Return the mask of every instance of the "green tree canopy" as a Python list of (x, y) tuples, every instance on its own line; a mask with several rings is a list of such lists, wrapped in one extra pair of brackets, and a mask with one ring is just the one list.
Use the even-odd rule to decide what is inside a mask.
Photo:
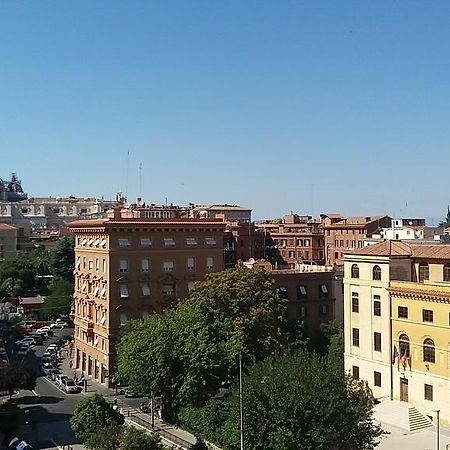
[(70, 312), (74, 287), (71, 282), (64, 279), (57, 279), (51, 287), (51, 291), (50, 295), (46, 297), (45, 302), (42, 308), (42, 313), (45, 318), (56, 317), (63, 315), (69, 315)]
[(90, 450), (116, 450), (120, 448), (121, 441), (123, 434), (123, 426), (113, 425), (108, 425), (110, 426), (100, 427), (89, 433), (87, 437), (83, 442), (84, 447)]
[(99, 428), (111, 426), (118, 426), (123, 424), (124, 418), (119, 412), (114, 410), (112, 406), (104, 397), (99, 394), (95, 394), (79, 401), (76, 406), (74, 413), (70, 420), (71, 427), (77, 436), (84, 442), (89, 438), (90, 434), (94, 432)]
[(17, 257), (15, 258), (9, 259), (0, 263), (0, 295), (14, 294), (21, 295), (34, 288), (36, 282), (35, 278), (36, 272), (33, 266), (29, 260), (23, 257)]
[(33, 369), (25, 365), (18, 363), (11, 363), (10, 365), (0, 370), (0, 390), (8, 391), (11, 397), (17, 389), (33, 390), (36, 386), (36, 374)]
[(286, 340), (282, 328), (285, 306), (268, 274), (264, 271), (254, 272), (241, 265), (232, 270), (208, 275), (205, 281), (197, 284), (197, 289), (165, 317), (153, 316), (130, 325), (122, 336), (118, 348), (118, 363), (117, 378), (128, 382), (135, 390), (147, 395), (153, 393), (164, 396), (165, 406), (201, 401), (215, 393), (220, 386), (231, 382), (236, 377), (238, 356), (241, 351), (247, 361), (257, 361), (281, 349)]
[(55, 278), (61, 278), (68, 281), (73, 282), (74, 277), (73, 273), (75, 265), (74, 238), (70, 236), (66, 236), (59, 240), (55, 249), (51, 254), (50, 265), (50, 269)]
[(150, 433), (132, 426), (127, 426), (124, 431), (122, 442), (120, 446), (120, 450), (163, 450), (164, 446), (162, 445), (161, 440), (158, 434), (154, 433)]

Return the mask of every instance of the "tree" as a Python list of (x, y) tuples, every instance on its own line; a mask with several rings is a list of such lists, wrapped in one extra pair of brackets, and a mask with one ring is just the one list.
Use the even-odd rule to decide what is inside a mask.
[(231, 383), (237, 374), (239, 352), (243, 355), (244, 361), (258, 361), (275, 352), (280, 351), (287, 340), (282, 328), (285, 306), (267, 271), (251, 271), (241, 264), (233, 270), (208, 275), (203, 283), (198, 283), (194, 291), (165, 317), (153, 315), (142, 321), (135, 322), (124, 331), (118, 346), (118, 363), (117, 378), (128, 383), (134, 389), (146, 395), (163, 395), (165, 404), (164, 412), (168, 413), (167, 407), (177, 407), (182, 404), (201, 402), (213, 395), (219, 387)]
[(35, 285), (35, 280), (36, 272), (30, 261), (22, 257), (17, 257), (1, 262), (0, 265), (0, 295), (15, 294), (21, 295), (24, 293), (33, 289)]
[(52, 317), (57, 317), (61, 315), (69, 315), (70, 312), (74, 287), (71, 282), (64, 279), (57, 279), (51, 287), (51, 293), (45, 300), (42, 310), (43, 317), (47, 318)]
[(126, 426), (122, 440), (122, 444), (120, 446), (120, 450), (163, 450), (164, 447), (158, 434), (154, 433), (150, 433), (132, 426)]
[[(244, 383), (244, 416), (246, 447), (258, 450), (281, 449), (329, 450), (372, 449), (378, 445), (378, 439), (383, 433), (381, 427), (373, 423), (372, 417), (373, 405), (373, 398), (366, 382), (354, 380), (349, 374), (345, 374), (333, 353), (323, 356), (306, 352), (289, 352), (283, 355), (272, 357), (251, 367)], [(235, 391), (232, 401), (236, 409), (238, 400)]]
[(74, 413), (70, 420), (71, 427), (77, 436), (84, 442), (89, 438), (90, 434), (94, 432), (99, 428), (111, 426), (118, 426), (123, 424), (124, 418), (119, 412), (114, 410), (111, 404), (102, 396), (98, 394), (94, 394), (79, 401), (76, 406)]
[(114, 450), (119, 449), (122, 438), (124, 430), (123, 431), (123, 426), (112, 425), (108, 426), (96, 428), (93, 432), (89, 433), (87, 438), (83, 442), (84, 447), (91, 450)]
[(33, 390), (36, 386), (36, 374), (33, 369), (18, 363), (13, 363), (8, 366), (0, 370), (0, 390), (9, 391), (10, 399), (17, 389)]
[(74, 277), (73, 273), (75, 265), (74, 238), (70, 236), (66, 236), (59, 240), (55, 249), (51, 254), (50, 265), (50, 270), (55, 278), (61, 278), (68, 281), (73, 282)]

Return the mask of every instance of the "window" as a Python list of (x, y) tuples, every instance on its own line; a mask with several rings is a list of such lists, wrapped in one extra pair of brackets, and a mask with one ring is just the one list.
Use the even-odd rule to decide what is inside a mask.
[(355, 380), (359, 380), (359, 367), (357, 366), (352, 366), (352, 375)]
[(351, 278), (359, 278), (359, 268), (357, 264), (353, 264), (351, 267)]
[(193, 291), (195, 289), (195, 285), (194, 282), (191, 281), (187, 283), (187, 288), (189, 292)]
[(150, 296), (150, 289), (148, 284), (147, 283), (143, 283), (141, 286), (141, 292), (142, 296)]
[(428, 384), (424, 384), (424, 399), (429, 401), (433, 401), (433, 386)]
[(423, 282), (427, 280), (429, 280), (429, 267), (427, 263), (420, 263), (419, 266), (419, 282)]
[(128, 261), (126, 260), (120, 260), (120, 264), (119, 269), (120, 272), (127, 272), (128, 270)]
[(120, 316), (120, 326), (125, 326), (128, 322), (128, 318), (126, 313), (121, 313)]
[(148, 272), (150, 268), (150, 260), (146, 258), (145, 258), (141, 260), (141, 272)]
[(148, 238), (142, 238), (141, 237), (140, 242), (141, 247), (145, 247), (147, 248), (152, 246), (152, 240)]
[(96, 298), (99, 291), (99, 289), (100, 289), (98, 285), (94, 288), (93, 294), (94, 298), (95, 296)]
[(106, 259), (102, 259), (102, 272), (105, 273), (106, 273)]
[(213, 269), (214, 263), (214, 258), (212, 257), (207, 257), (206, 260), (206, 269)]
[(288, 292), (287, 287), (281, 287), (280, 286), (279, 291), (281, 298), (287, 299), (288, 297)]
[(328, 292), (329, 294), (328, 287), (326, 284), (321, 284), (319, 288), (319, 295), (322, 297), (328, 297)]
[(127, 285), (120, 285), (120, 297), (123, 298), (127, 298), (129, 296), (128, 289)]
[(359, 329), (357, 328), (352, 328), (352, 342), (353, 346), (358, 347), (359, 347)]
[(372, 276), (373, 280), (381, 280), (381, 267), (377, 265), (376, 264), (373, 268), (372, 272)]
[(303, 318), (305, 318), (307, 315), (307, 307), (305, 305), (301, 305), (303, 306), (298, 307), (297, 312), (298, 317)]
[(352, 292), (352, 312), (354, 313), (358, 313), (359, 311), (359, 294), (355, 292)]
[(130, 247), (131, 245), (129, 239), (123, 238), (122, 239), (118, 239), (118, 243), (119, 247)]
[(193, 247), (197, 246), (197, 242), (195, 238), (186, 238), (186, 245), (192, 247)]
[(405, 359), (409, 357), (410, 351), (410, 343), (408, 335), (402, 333), (399, 337), (399, 357)]
[(310, 241), (309, 239), (305, 239), (304, 242), (304, 246), (306, 247), (310, 246)]
[(381, 352), (381, 333), (375, 332), (374, 333), (374, 350), (377, 351)]
[(423, 361), (426, 362), (435, 363), (435, 347), (434, 342), (432, 339), (428, 338), (424, 340), (423, 345)]
[(378, 300), (374, 300), (373, 307), (373, 315), (376, 316), (381, 316), (381, 302)]
[(175, 245), (175, 240), (172, 238), (164, 238), (164, 246), (167, 247), (174, 247)]
[(175, 270), (174, 269), (174, 262), (172, 261), (167, 261), (163, 263), (163, 270), (167, 272)]
[(298, 287), (298, 297), (299, 299), (303, 298), (307, 298), (307, 286), (301, 285), (299, 286)]
[(408, 318), (408, 307), (402, 306), (398, 306), (398, 318)]
[(100, 322), (100, 325), (103, 325), (101, 326), (105, 325), (106, 321), (106, 311), (104, 311), (103, 310), (102, 315)]
[(295, 251), (289, 251), (288, 253), (288, 257), (291, 258), (295, 258)]
[(319, 307), (319, 315), (323, 317), (326, 316), (328, 316), (329, 312), (329, 305), (325, 304), (320, 304)]
[(433, 310), (424, 310), (426, 309), (422, 310), (422, 317), (424, 322), (433, 322)]
[(99, 258), (96, 258), (95, 261), (95, 270), (98, 271), (99, 271), (100, 266), (99, 262)]
[(205, 237), (205, 244), (208, 245), (214, 246), (216, 245), (216, 241), (215, 238), (211, 237), (207, 237), (206, 239)]
[(91, 272), (92, 271), (94, 266), (93, 265), (93, 260), (89, 260), (88, 263), (88, 268)]
[(75, 269), (78, 269), (80, 267), (81, 261), (80, 257), (77, 257), (76, 266), (75, 264)]
[(443, 281), (450, 282), (450, 264), (445, 264), (443, 268)]
[(175, 286), (171, 284), (167, 284), (162, 286), (162, 294), (165, 295), (173, 295), (175, 290), (174, 287)]
[(104, 284), (101, 289), (100, 294), (101, 297), (105, 297), (106, 295), (106, 285)]
[(381, 372), (374, 371), (374, 386), (379, 387), (381, 387)]
[(193, 271), (195, 267), (195, 264), (194, 257), (188, 257), (187, 260), (187, 270), (189, 271)]

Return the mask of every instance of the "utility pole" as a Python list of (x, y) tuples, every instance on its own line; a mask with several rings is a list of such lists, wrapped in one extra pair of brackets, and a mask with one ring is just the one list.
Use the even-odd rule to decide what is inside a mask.
[(244, 439), (243, 420), (243, 400), (242, 379), (242, 356), (240, 352), (239, 355), (239, 388), (240, 410), (240, 450), (244, 450)]
[(437, 419), (436, 438), (436, 449), (439, 450), (440, 448), (440, 410), (438, 409), (439, 410), (435, 410), (437, 416), (436, 421)]

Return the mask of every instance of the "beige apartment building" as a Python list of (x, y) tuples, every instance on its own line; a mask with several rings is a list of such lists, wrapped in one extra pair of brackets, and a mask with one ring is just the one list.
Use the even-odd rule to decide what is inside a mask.
[(13, 226), (5, 224), (0, 223), (0, 261), (2, 261), (17, 256), (17, 228)]
[(187, 295), (194, 287), (194, 283), (203, 279), (207, 273), (223, 270), (223, 239), (225, 223), (213, 220), (179, 219), (174, 220), (122, 218), (120, 211), (116, 210), (111, 218), (99, 220), (83, 220), (72, 222), (69, 227), (75, 236), (75, 290), (73, 298), (72, 312), (75, 328), (75, 367), (103, 384), (109, 384), (116, 363), (115, 346), (120, 329), (131, 319), (138, 319), (153, 313), (159, 313)]

